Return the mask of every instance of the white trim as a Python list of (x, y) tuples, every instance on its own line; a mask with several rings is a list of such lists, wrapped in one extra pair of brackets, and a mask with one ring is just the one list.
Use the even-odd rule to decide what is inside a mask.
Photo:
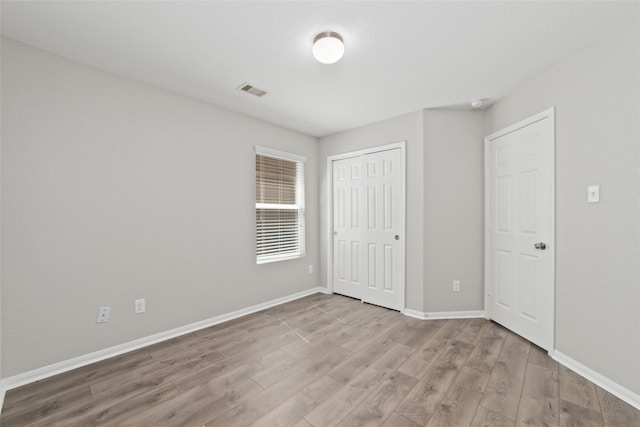
[(2, 411), (4, 400), (6, 392), (6, 389), (4, 385), (4, 381), (2, 380), (0, 380), (0, 412)]
[(552, 123), (555, 116), (555, 107), (551, 107), (543, 111), (511, 125), (485, 137), (485, 140), (491, 141), (513, 132), (521, 128), (535, 123), (548, 118), (552, 119)]
[(402, 141), (395, 144), (390, 144), (399, 146), (401, 155), (401, 160), (403, 169), (402, 180), (402, 203), (404, 204), (403, 213), (404, 213), (402, 234), (403, 238), (400, 247), (403, 263), (404, 264), (401, 272), (400, 305), (400, 312), (404, 311), (406, 307), (406, 261), (407, 223), (408, 223), (407, 218), (407, 173), (406, 150), (406, 141)]
[[(329, 293), (333, 293), (334, 289), (333, 284), (333, 224), (333, 161), (362, 156), (368, 154), (375, 153), (397, 149), (401, 149), (401, 161), (403, 166), (402, 187), (402, 199), (405, 206), (404, 213), (402, 235), (407, 237), (407, 198), (406, 189), (407, 185), (406, 180), (406, 141), (399, 141), (399, 142), (366, 148), (359, 150), (327, 156), (327, 227), (326, 231), (327, 253), (327, 289)], [(406, 293), (406, 237), (400, 246), (404, 267), (401, 272), (400, 303), (399, 311), (404, 314), (406, 305), (405, 297)]]
[(422, 320), (430, 320), (453, 319), (480, 318), (485, 318), (485, 312), (480, 310), (476, 311), (459, 311), (437, 312), (422, 312), (410, 309), (405, 309), (403, 313), (404, 314), (410, 317), (413, 317)]
[(403, 312), (404, 315), (421, 320), (427, 320), (426, 313), (419, 311), (406, 308)]
[(632, 391), (611, 380), (597, 372), (564, 354), (556, 350), (549, 354), (554, 360), (607, 391), (640, 411), (640, 396)]
[(295, 161), (306, 162), (306, 157), (301, 155), (296, 154), (282, 151), (255, 145), (255, 153), (278, 158)]
[(486, 318), (490, 319), (491, 314), (489, 301), (487, 297), (488, 293), (488, 273), (490, 268), (488, 254), (490, 250), (490, 235), (487, 221), (489, 221), (489, 204), (486, 199), (489, 192), (489, 170), (488, 166), (489, 158), (489, 143), (498, 138), (524, 127), (548, 118), (551, 128), (552, 140), (551, 165), (551, 199), (550, 204), (552, 213), (551, 218), (551, 239), (552, 243), (548, 249), (550, 253), (552, 277), (551, 308), (551, 313), (548, 349), (550, 355), (555, 349), (555, 314), (556, 306), (555, 302), (556, 284), (556, 235), (555, 220), (556, 216), (555, 199), (556, 172), (555, 167), (556, 134), (555, 119), (555, 106), (545, 110), (487, 136), (484, 138), (485, 200), (485, 217), (484, 228), (485, 232), (484, 281), (484, 310)]
[(333, 156), (327, 156), (327, 171), (326, 175), (327, 185), (327, 227), (326, 231), (327, 257), (327, 287), (332, 294), (334, 291), (333, 270), (333, 231), (334, 227), (333, 220), (333, 161), (336, 160)]
[(328, 156), (328, 160), (330, 159), (331, 161), (362, 156), (363, 155), (396, 149), (400, 148), (404, 149), (406, 146), (406, 141), (399, 141), (399, 142), (382, 145), (380, 146), (370, 147), (359, 150), (337, 154), (332, 155)]
[(280, 253), (276, 255), (267, 256), (263, 256), (256, 260), (256, 265), (261, 265), (276, 262), (284, 261), (294, 259), (302, 258), (305, 256), (304, 252), (299, 251), (292, 253)]
[(256, 209), (271, 209), (292, 210), (299, 210), (300, 208), (298, 205), (294, 204), (288, 204), (266, 203), (256, 203)]
[(193, 332), (240, 317), (301, 298), (317, 293), (328, 293), (326, 288), (320, 287), (316, 287), (287, 296), (211, 318), (121, 344), (36, 369), (3, 379), (0, 383), (0, 412), (5, 392), (11, 389), (97, 362), (173, 338)]
[(485, 313), (481, 309), (476, 311), (462, 311), (440, 312), (426, 312), (425, 314), (427, 319), (431, 320), (448, 319), (455, 319), (478, 318), (485, 318)]

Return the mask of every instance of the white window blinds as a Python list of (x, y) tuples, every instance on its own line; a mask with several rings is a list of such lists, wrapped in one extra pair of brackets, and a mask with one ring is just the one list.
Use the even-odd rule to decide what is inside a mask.
[(304, 227), (304, 157), (268, 149), (261, 147), (256, 147), (256, 260), (258, 264), (295, 258), (304, 256), (305, 250)]

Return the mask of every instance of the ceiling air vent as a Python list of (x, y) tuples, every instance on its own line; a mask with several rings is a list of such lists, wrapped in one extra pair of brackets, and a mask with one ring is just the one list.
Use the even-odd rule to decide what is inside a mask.
[(238, 89), (258, 97), (262, 97), (268, 93), (264, 90), (260, 89), (247, 83), (243, 83), (242, 85), (238, 87)]

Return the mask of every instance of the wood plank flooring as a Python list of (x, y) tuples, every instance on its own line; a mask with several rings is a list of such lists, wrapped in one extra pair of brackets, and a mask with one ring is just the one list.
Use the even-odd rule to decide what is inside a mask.
[(573, 426), (640, 427), (640, 412), (549, 358), (544, 351), (498, 325), (483, 319), (438, 320), (424, 321), (338, 295), (317, 294), (15, 389), (7, 393), (0, 421), (3, 427), (18, 426), (286, 426), (305, 427), (336, 426), (384, 426), (388, 427), (449, 426)]

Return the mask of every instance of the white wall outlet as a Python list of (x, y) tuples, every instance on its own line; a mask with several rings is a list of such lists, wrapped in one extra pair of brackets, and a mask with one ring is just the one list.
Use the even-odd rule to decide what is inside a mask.
[(96, 321), (96, 323), (105, 323), (109, 321), (110, 311), (111, 307), (99, 307), (98, 315)]
[(454, 292), (459, 292), (460, 290), (460, 282), (459, 280), (455, 280), (453, 281), (452, 290)]
[(146, 306), (145, 299), (138, 299), (134, 301), (135, 309), (135, 314), (140, 314), (145, 312), (146, 310)]
[(308, 266), (308, 273), (311, 274), (313, 273), (313, 266), (314, 265), (310, 264)]

